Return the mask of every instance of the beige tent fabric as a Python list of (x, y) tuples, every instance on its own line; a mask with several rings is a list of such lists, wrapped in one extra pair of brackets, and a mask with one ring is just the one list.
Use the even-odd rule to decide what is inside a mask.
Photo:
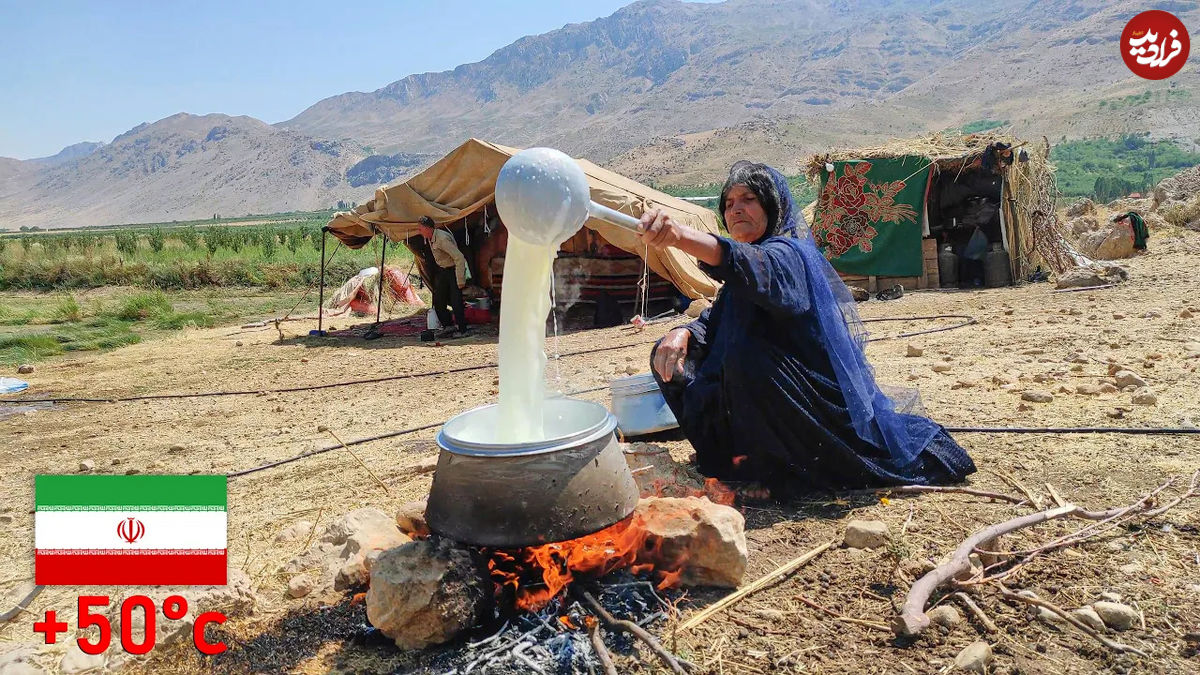
[[(421, 173), (398, 185), (377, 189), (374, 198), (351, 211), (337, 213), (328, 224), (331, 233), (353, 249), (368, 243), (377, 228), (394, 242), (417, 234), (417, 220), (426, 214), (439, 223), (457, 221), (493, 202), (496, 179), (503, 163), (519, 150), (471, 138)], [(663, 208), (678, 222), (704, 232), (719, 234), (716, 217), (712, 211), (666, 194), (581, 159), (577, 160), (587, 176), (593, 201), (637, 217), (653, 205)], [(584, 225), (596, 231), (613, 245), (644, 258), (654, 272), (669, 280), (689, 298), (714, 297), (718, 284), (701, 271), (695, 259), (675, 249), (647, 252), (637, 235), (617, 226), (591, 219)]]

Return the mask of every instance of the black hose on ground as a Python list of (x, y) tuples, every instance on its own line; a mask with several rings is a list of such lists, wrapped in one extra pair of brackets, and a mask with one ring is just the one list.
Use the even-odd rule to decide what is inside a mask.
[(1049, 427), (1045, 428), (1027, 427), (945, 427), (946, 431), (954, 433), (1000, 433), (1023, 434), (1080, 434), (1091, 433), (1141, 435), (1177, 435), (1200, 434), (1200, 428), (1169, 428), (1155, 427), (1151, 428), (1133, 427)]

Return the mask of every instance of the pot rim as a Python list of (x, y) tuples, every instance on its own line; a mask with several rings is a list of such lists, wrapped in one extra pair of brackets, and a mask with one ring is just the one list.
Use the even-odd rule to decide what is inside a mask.
[(545, 399), (547, 404), (554, 402), (569, 402), (570, 406), (591, 407), (604, 413), (595, 424), (570, 433), (540, 440), (513, 444), (471, 441), (451, 436), (445, 431), (458, 420), (477, 414), (484, 410), (498, 407), (497, 403), (480, 406), (454, 416), (444, 424), (437, 434), (436, 442), (443, 451), (456, 455), (475, 457), (512, 457), (537, 455), (563, 451), (596, 441), (613, 433), (617, 426), (616, 417), (600, 404), (580, 399), (564, 398)]

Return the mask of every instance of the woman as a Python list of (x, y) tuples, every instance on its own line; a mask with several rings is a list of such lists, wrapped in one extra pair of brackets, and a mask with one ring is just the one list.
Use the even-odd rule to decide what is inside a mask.
[(652, 248), (673, 247), (696, 257), (708, 273), (725, 284), (714, 305), (693, 323), (670, 332), (656, 344), (651, 357), (652, 371), (696, 454), (701, 471), (721, 479), (760, 482), (776, 495), (787, 491), (956, 482), (976, 470), (969, 456), (939, 425), (923, 417), (895, 412), (892, 401), (880, 391), (864, 356), (859, 322), (848, 290), (810, 238), (798, 232), (798, 217), (783, 175), (763, 164), (735, 163), (721, 194), (719, 212), (731, 237), (720, 238), (675, 224), (663, 210), (651, 210), (642, 217), (643, 241)]

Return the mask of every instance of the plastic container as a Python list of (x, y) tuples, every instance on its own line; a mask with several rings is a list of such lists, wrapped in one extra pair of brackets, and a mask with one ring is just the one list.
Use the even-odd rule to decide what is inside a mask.
[(994, 243), (991, 250), (987, 253), (984, 263), (984, 273), (985, 287), (994, 288), (1008, 286), (1012, 283), (1009, 254), (1003, 250), (1001, 243)]
[(946, 245), (942, 251), (938, 254), (938, 262), (939, 280), (940, 286), (944, 288), (958, 285), (958, 256), (954, 254), (951, 245)]
[(676, 428), (680, 425), (666, 402), (652, 374), (645, 374), (614, 380), (610, 383), (612, 399), (612, 409), (621, 433), (627, 437), (643, 435)]

